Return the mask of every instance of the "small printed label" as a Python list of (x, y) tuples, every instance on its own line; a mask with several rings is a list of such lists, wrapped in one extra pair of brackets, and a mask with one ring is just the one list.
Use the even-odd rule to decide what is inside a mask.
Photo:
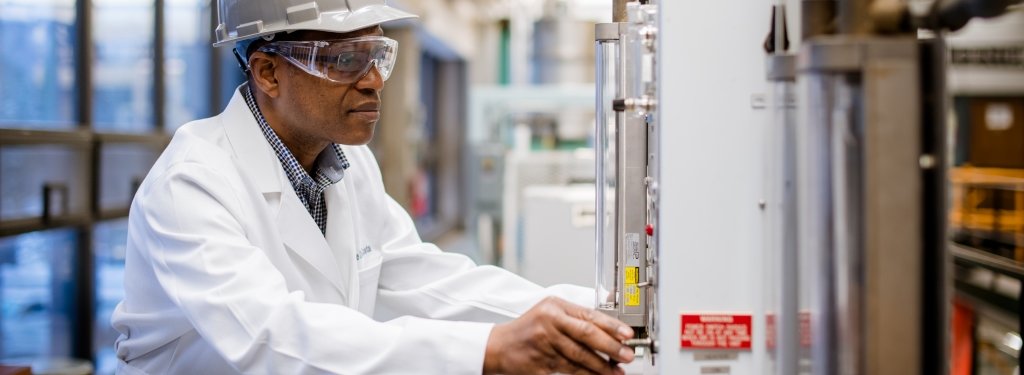
[(752, 109), (763, 109), (767, 107), (767, 98), (765, 94), (761, 93), (755, 93), (750, 95), (750, 104)]
[(694, 361), (730, 361), (738, 359), (738, 353), (733, 351), (723, 352), (711, 352), (704, 351), (700, 352), (694, 352)]
[[(798, 316), (799, 320), (800, 345), (804, 348), (810, 348), (811, 344), (811, 334), (810, 330), (811, 326), (811, 317), (809, 311), (800, 311)], [(769, 312), (766, 316), (766, 345), (769, 350), (774, 350), (777, 344), (776, 342), (777, 332), (775, 318), (775, 314)]]
[(625, 254), (627, 266), (640, 266), (641, 249), (640, 242), (641, 237), (639, 233), (626, 233), (624, 237), (626, 254)]
[(625, 292), (626, 306), (640, 306), (640, 291), (638, 287), (634, 284), (635, 285), (629, 285), (625, 286)]
[(639, 267), (625, 267), (625, 284), (630, 285), (630, 284), (634, 285), (638, 283), (639, 281), (638, 275), (639, 271)]
[(731, 372), (729, 366), (705, 366), (701, 367), (700, 374), (730, 374)]
[(639, 276), (641, 252), (641, 237), (639, 233), (626, 233), (624, 238), (625, 252), (625, 267), (623, 267), (623, 282), (625, 306), (640, 306), (640, 289), (637, 285), (639, 282)]
[(356, 257), (357, 261), (362, 259), (364, 256), (372, 251), (372, 249), (370, 246), (366, 246), (358, 251), (357, 250)]

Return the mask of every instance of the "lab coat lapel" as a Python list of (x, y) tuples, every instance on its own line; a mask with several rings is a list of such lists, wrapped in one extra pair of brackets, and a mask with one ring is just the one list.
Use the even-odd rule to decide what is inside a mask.
[(340, 257), (334, 255), (331, 248), (309, 213), (293, 191), (287, 189), (282, 195), (280, 211), (277, 218), (277, 225), (285, 245), (309, 263), (328, 279), (348, 301), (352, 301), (355, 297), (350, 294), (351, 281), (346, 275), (348, 270), (340, 267), (335, 258)]
[(343, 179), (325, 190), (325, 201), (327, 209), (327, 223), (326, 240), (335, 255), (338, 268), (343, 271), (343, 275), (347, 274), (347, 280), (349, 287), (347, 294), (349, 307), (356, 310), (359, 299), (358, 269), (356, 255), (358, 248), (358, 238), (357, 227), (354, 217), (356, 210), (348, 194), (347, 180)]
[(346, 299), (351, 300), (351, 296), (347, 293), (351, 284), (349, 278), (342, 273), (324, 237), (308, 212), (296, 195), (287, 178), (273, 149), (269, 144), (241, 94), (237, 90), (221, 116), (226, 135), (242, 172), (263, 194), (272, 211), (277, 210), (276, 226), (285, 245), (301, 257), (322, 274)]

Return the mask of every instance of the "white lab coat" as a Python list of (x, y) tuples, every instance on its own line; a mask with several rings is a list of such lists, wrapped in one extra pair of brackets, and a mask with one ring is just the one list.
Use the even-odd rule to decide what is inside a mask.
[(360, 374), (472, 374), (481, 372), (485, 347), (493, 323), (515, 318), (545, 296), (554, 294), (583, 305), (592, 302), (592, 290), (564, 285), (544, 289), (500, 268), (474, 265), (466, 256), (442, 252), (431, 244), (421, 242), (408, 214), (385, 193), (377, 163), (366, 146), (341, 146), (351, 164), (342, 180), (324, 191), (328, 215), (326, 239), (296, 195), (276, 157), (238, 91), (222, 114), (182, 126), (140, 187), (131, 207), (125, 275), (125, 299), (115, 309), (111, 323), (122, 334), (118, 341), (119, 372), (130, 374), (294, 374), (317, 373)]

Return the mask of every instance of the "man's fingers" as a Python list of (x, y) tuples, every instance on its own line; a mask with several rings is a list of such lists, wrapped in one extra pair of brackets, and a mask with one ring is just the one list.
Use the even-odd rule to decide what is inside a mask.
[(604, 314), (591, 310), (589, 315), (590, 321), (617, 339), (622, 341), (633, 337), (633, 330), (627, 325), (616, 319)]
[(586, 348), (567, 336), (557, 336), (552, 343), (558, 352), (581, 368), (599, 374), (613, 374), (611, 365), (592, 350)]
[(605, 314), (600, 313), (592, 309), (588, 309), (563, 300), (558, 300), (559, 304), (565, 309), (567, 314), (580, 319), (590, 321), (613, 337), (621, 341), (631, 338), (633, 334), (632, 328), (618, 320), (611, 317)]
[(568, 336), (591, 349), (601, 352), (618, 361), (628, 363), (632, 361), (634, 357), (632, 350), (611, 336), (606, 332), (590, 321), (577, 319), (569, 316), (564, 316), (556, 322), (558, 322), (557, 327)]

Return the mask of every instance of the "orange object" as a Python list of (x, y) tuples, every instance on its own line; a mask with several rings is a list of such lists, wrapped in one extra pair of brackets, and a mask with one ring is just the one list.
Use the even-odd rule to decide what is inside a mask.
[(951, 368), (950, 375), (971, 375), (973, 357), (973, 340), (974, 312), (970, 307), (954, 300), (952, 312), (952, 320), (951, 339), (952, 343), (951, 354)]
[(951, 209), (949, 215), (949, 222), (954, 235), (959, 234), (978, 241), (987, 240), (995, 240), (1008, 246), (1011, 251), (1000, 255), (1024, 263), (1024, 169), (988, 168), (979, 168), (968, 166), (950, 168), (949, 174), (951, 193)]

